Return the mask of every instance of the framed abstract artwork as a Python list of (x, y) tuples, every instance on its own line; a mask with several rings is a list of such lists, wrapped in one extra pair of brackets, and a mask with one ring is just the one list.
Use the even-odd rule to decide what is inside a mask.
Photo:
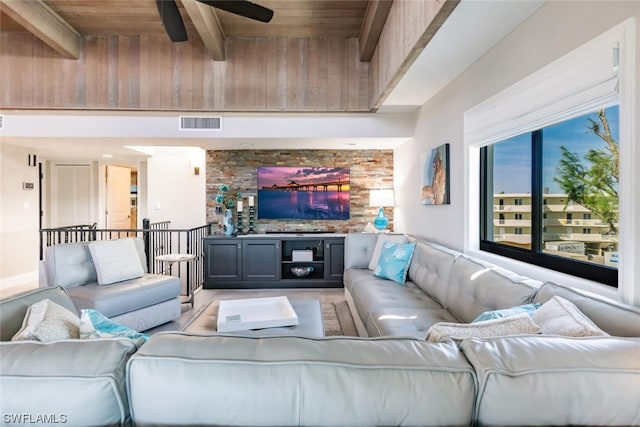
[(450, 204), (450, 197), (449, 182), (450, 178), (449, 169), (449, 144), (445, 143), (428, 152), (424, 153), (422, 157), (422, 168), (421, 204), (434, 205)]

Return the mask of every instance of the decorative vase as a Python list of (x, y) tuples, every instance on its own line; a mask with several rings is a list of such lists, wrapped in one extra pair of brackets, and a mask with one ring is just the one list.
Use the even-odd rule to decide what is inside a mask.
[(374, 225), (377, 230), (381, 231), (385, 230), (388, 225), (389, 222), (384, 213), (384, 209), (380, 206), (378, 214), (374, 221)]
[(225, 215), (223, 221), (223, 228), (225, 235), (229, 236), (233, 234), (234, 231), (233, 216), (232, 210), (228, 209), (225, 211)]

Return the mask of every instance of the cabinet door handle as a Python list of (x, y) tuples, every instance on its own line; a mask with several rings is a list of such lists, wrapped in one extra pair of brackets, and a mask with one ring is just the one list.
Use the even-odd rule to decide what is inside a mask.
[(328, 249), (330, 248), (330, 244), (328, 243), (327, 242), (325, 247)]
[(275, 248), (278, 249), (279, 249), (280, 245), (277, 243), (276, 242)]
[(237, 245), (238, 250), (239, 249), (241, 249), (241, 245), (239, 242)]

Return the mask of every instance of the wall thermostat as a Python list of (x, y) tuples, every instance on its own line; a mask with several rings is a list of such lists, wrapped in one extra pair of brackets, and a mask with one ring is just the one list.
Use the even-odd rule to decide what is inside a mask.
[(33, 182), (23, 182), (23, 189), (26, 190), (33, 190), (35, 187)]

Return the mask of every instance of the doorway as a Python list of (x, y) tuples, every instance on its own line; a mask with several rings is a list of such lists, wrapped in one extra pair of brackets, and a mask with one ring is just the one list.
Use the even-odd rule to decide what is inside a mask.
[(105, 221), (106, 227), (110, 229), (133, 229), (137, 228), (137, 171), (130, 167), (125, 166), (107, 165), (105, 174), (106, 182), (106, 198)]
[(92, 207), (93, 189), (91, 177), (91, 166), (88, 164), (67, 164), (55, 163), (52, 165), (51, 182), (51, 214), (49, 223), (50, 227), (61, 227), (92, 223)]

